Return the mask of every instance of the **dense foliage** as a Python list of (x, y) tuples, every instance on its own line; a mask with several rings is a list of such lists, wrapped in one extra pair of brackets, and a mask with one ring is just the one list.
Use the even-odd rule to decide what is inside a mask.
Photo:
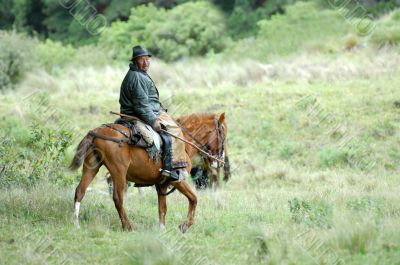
[(35, 45), (34, 41), (23, 34), (18, 34), (14, 31), (7, 32), (0, 30), (0, 90), (5, 89), (12, 88), (14, 84), (20, 80), (26, 70), (27, 71), (32, 65), (32, 61), (28, 59), (34, 49)]
[(25, 147), (21, 147), (13, 135), (5, 135), (1, 136), (0, 155), (0, 187), (19, 186), (31, 186), (41, 182), (48, 182), (63, 185), (72, 183), (73, 179), (65, 175), (63, 168), (63, 161), (66, 149), (71, 143), (71, 133), (66, 130), (59, 130), (44, 127), (36, 123), (32, 123), (30, 127), (28, 140)]
[[(92, 35), (86, 28), (92, 16), (103, 15), (108, 25), (116, 21), (127, 21), (131, 15), (131, 9), (144, 4), (154, 4), (157, 8), (173, 9), (188, 2), (200, 2), (195, 0), (133, 0), (129, 1), (121, 0), (112, 0), (69, 1), (47, 0), (43, 1), (35, 0), (0, 0), (0, 29), (10, 29), (15, 28), (19, 31), (25, 31), (31, 34), (37, 34), (42, 37), (69, 43), (76, 45), (93, 44), (98, 40), (98, 34)], [(256, 0), (210, 0), (206, 2), (214, 5), (224, 13), (228, 29), (227, 33), (232, 37), (237, 38), (254, 35), (257, 31), (257, 22), (262, 19), (266, 19), (277, 13), (283, 13), (286, 6), (297, 1), (294, 0), (280, 0), (276, 1)], [(380, 1), (376, 0), (364, 0), (359, 2), (368, 12), (377, 17), (381, 14), (385, 14), (399, 6), (399, 1), (393, 0)], [(322, 0), (316, 0), (329, 7), (328, 1)], [(178, 27), (182, 25), (177, 23), (173, 26)], [(175, 22), (169, 20), (169, 25)], [(211, 19), (210, 24), (214, 22)]]
[[(294, 3), (290, 0), (274, 1), (246, 1), (242, 0), (230, 1), (159, 1), (152, 3), (133, 1), (114, 1), (110, 3), (103, 1), (90, 1), (98, 15), (105, 15), (108, 25), (94, 35), (87, 16), (93, 11), (80, 6), (65, 8), (57, 1), (9, 1), (1, 0), (10, 12), (1, 11), (4, 15), (0, 20), (1, 28), (16, 28), (10, 31), (0, 31), (0, 90), (11, 88), (20, 80), (24, 72), (28, 69), (42, 68), (54, 74), (58, 73), (62, 67), (69, 65), (103, 65), (128, 61), (131, 53), (131, 47), (136, 44), (144, 45), (157, 57), (166, 61), (174, 61), (201, 56), (212, 58), (217, 54), (226, 58), (248, 57), (263, 61), (276, 57), (288, 56), (303, 50), (315, 52), (332, 53), (364, 46), (384, 47), (397, 45), (400, 41), (399, 10), (395, 10), (377, 19), (364, 19), (366, 14), (370, 18), (381, 12), (365, 13), (377, 5), (361, 2), (366, 8), (352, 4), (339, 9), (323, 0)], [(392, 2), (388, 2), (383, 13), (395, 7)], [(362, 27), (370, 31), (363, 32)], [(32, 38), (28, 33), (34, 33)]]
[(166, 60), (176, 60), (183, 57), (190, 56), (204, 55), (211, 51), (216, 52), (220, 52), (223, 48), (226, 42), (224, 39), (225, 28), (223, 16), (220, 12), (207, 2), (188, 2), (170, 10), (159, 9), (153, 5), (142, 6), (132, 9), (131, 14), (128, 21), (124, 22), (119, 21), (112, 24), (111, 27), (103, 32), (100, 40), (100, 44), (113, 50), (117, 58), (124, 59), (129, 59), (128, 53), (133, 43), (140, 43), (144, 45), (152, 52), (156, 55)]
[(372, 37), (372, 42), (379, 46), (392, 45), (396, 45), (400, 44), (400, 10), (398, 9), (387, 16), (385, 17), (379, 27), (376, 28), (371, 37)]

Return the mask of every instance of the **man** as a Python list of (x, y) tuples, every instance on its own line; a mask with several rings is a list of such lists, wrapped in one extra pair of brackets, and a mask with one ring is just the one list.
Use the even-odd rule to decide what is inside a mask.
[[(150, 59), (152, 56), (146, 49), (141, 46), (134, 46), (133, 50), (131, 62), (129, 66), (129, 70), (124, 79), (121, 85), (119, 102), (120, 104), (120, 113), (135, 116), (152, 126), (155, 131), (160, 131), (162, 125), (168, 132), (178, 136), (183, 137), (181, 129), (175, 122), (166, 112), (159, 100), (159, 93), (152, 79), (147, 73), (150, 66)], [(166, 170), (161, 170), (164, 175), (169, 177), (173, 180), (179, 180), (187, 176), (186, 165), (186, 160), (185, 145), (182, 141), (172, 138), (172, 171)]]

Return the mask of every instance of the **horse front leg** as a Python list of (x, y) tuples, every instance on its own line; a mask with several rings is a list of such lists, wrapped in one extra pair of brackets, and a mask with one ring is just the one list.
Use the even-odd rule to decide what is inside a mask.
[(167, 196), (161, 194), (165, 194), (167, 191), (168, 186), (163, 186), (165, 187), (160, 187), (160, 189), (158, 191), (158, 201), (159, 219), (159, 225), (161, 230), (165, 230), (165, 219), (167, 211), (167, 206), (166, 199)]
[(213, 190), (214, 191), (215, 191), (219, 188), (219, 184), (220, 168), (216, 168), (210, 167), (209, 170), (208, 174), (210, 177), (210, 185)]
[(194, 221), (195, 212), (197, 204), (197, 197), (189, 185), (186, 181), (187, 180), (182, 180), (182, 181), (174, 183), (172, 183), (173, 186), (177, 188), (180, 192), (186, 196), (189, 202), (187, 221), (180, 225), (179, 227), (182, 233), (184, 233), (193, 225)]

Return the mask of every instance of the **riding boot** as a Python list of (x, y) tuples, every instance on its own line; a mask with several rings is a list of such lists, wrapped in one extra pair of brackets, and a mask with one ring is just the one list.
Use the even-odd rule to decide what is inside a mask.
[(188, 175), (188, 173), (185, 168), (178, 168), (180, 169), (175, 169), (170, 171), (165, 169), (160, 169), (160, 172), (163, 177), (167, 180), (174, 182), (175, 181), (180, 181), (186, 179)]

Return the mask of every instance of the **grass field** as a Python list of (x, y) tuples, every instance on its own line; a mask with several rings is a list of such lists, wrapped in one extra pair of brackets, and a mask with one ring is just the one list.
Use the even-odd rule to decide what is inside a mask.
[[(130, 188), (125, 206), (136, 232), (123, 232), (112, 200), (106, 192), (105, 183), (100, 173), (83, 201), (81, 208), (81, 229), (77, 230), (71, 223), (74, 186), (59, 187), (48, 183), (30, 188), (10, 188), (0, 190), (0, 264), (41, 264), (45, 263), (80, 264), (88, 263), (109, 264), (400, 264), (400, 190), (399, 185), (400, 121), (400, 57), (398, 52), (389, 49), (377, 52), (362, 50), (333, 55), (306, 54), (263, 64), (253, 61), (235, 62), (204, 61), (177, 63), (171, 66), (158, 62), (153, 65), (152, 72), (162, 97), (174, 115), (198, 111), (227, 112), (229, 131), (228, 141), (233, 177), (216, 192), (198, 191), (198, 207), (194, 226), (185, 235), (179, 232), (178, 225), (186, 219), (187, 201), (181, 194), (175, 193), (168, 198), (167, 231), (159, 232), (156, 192), (149, 187), (141, 194)], [(1, 126), (8, 125), (19, 142), (24, 142), (29, 134), (29, 120), (34, 120), (74, 131), (74, 144), (91, 128), (114, 119), (107, 111), (118, 110), (119, 86), (127, 67), (111, 67), (66, 69), (53, 75), (42, 72), (30, 74), (16, 91), (1, 94), (1, 112), (6, 114)], [(37, 89), (46, 102), (38, 107), (36, 96), (27, 96)], [(65, 160), (66, 165), (74, 152), (71, 147)], [(77, 173), (69, 173), (74, 180)]]

